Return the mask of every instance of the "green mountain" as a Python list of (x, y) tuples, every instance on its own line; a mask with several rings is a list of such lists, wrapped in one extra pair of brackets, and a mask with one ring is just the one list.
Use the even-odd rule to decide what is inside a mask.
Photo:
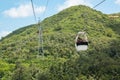
[[(57, 80), (119, 80), (120, 78), (120, 24), (120, 19), (111, 19), (108, 14), (104, 14), (99, 11), (94, 10), (88, 7), (80, 5), (81, 6), (74, 6), (70, 8), (64, 10), (48, 18), (44, 19), (41, 23), (37, 24), (34, 24), (24, 27), (12, 32), (12, 33), (5, 37), (0, 41), (0, 79), (3, 80)], [(74, 45), (75, 44), (75, 40), (76, 34), (80, 31), (85, 31), (87, 34), (89, 41), (89, 49), (86, 51), (77, 52)], [(43, 44), (42, 46), (39, 42), (39, 39), (40, 35), (38, 34), (38, 30), (40, 27), (42, 28)], [(39, 53), (40, 49), (43, 46), (43, 53)]]

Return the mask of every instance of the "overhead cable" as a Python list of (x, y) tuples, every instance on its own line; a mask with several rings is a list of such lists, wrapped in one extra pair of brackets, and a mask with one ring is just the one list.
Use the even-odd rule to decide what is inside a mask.
[(102, 0), (102, 1), (93, 7), (94, 8), (95, 8), (107, 0)]
[(33, 11), (34, 18), (37, 23), (37, 20), (35, 11), (34, 7), (33, 0), (31, 0), (32, 7)]

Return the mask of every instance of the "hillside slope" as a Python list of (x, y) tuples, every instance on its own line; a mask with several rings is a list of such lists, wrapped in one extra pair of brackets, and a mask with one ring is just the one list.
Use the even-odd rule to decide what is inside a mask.
[[(0, 60), (7, 64), (9, 65), (7, 66), (13, 65), (12, 68), (14, 68), (17, 64), (15, 63), (19, 62), (25, 67), (30, 68), (27, 67), (34, 63), (35, 68), (36, 67), (37, 67), (44, 72), (42, 73), (35, 73), (40, 76), (44, 76), (46, 79), (55, 80), (66, 80), (93, 79), (112, 80), (116, 80), (120, 79), (119, 75), (120, 71), (120, 40), (120, 20), (116, 19), (112, 19), (108, 17), (108, 15), (102, 13), (85, 6), (74, 6), (70, 8), (64, 10), (57, 14), (45, 19), (45, 20), (41, 22), (41, 24), (43, 31), (43, 40), (44, 58), (44, 62), (42, 58), (42, 54), (43, 53), (39, 54), (40, 58), (35, 58), (38, 54), (38, 49), (41, 45), (39, 47), (38, 40), (39, 40), (38, 35), (38, 29), (39, 25), (36, 24), (25, 27), (22, 28), (15, 31), (0, 41)], [(79, 32), (80, 31), (85, 31), (87, 34), (89, 41), (89, 48), (87, 51), (79, 52), (76, 51), (74, 45), (74, 40), (76, 36), (77, 32)], [(8, 68), (6, 71), (11, 71), (11, 73), (16, 74), (15, 71)], [(4, 73), (1, 78), (6, 78), (5, 72), (1, 72)], [(14, 76), (13, 74), (9, 77)], [(44, 74), (48, 74), (47, 76)]]

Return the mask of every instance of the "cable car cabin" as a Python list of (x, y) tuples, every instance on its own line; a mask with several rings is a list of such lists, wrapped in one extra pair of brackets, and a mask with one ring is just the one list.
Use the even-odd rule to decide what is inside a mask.
[(85, 32), (78, 32), (78, 33), (75, 40), (75, 46), (77, 51), (83, 51), (88, 49), (88, 42), (87, 37)]

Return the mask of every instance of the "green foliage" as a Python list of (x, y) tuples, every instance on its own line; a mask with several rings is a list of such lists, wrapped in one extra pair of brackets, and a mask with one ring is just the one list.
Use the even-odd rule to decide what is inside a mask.
[[(100, 13), (102, 12), (97, 11), (85, 6), (79, 5), (81, 6), (74, 6), (70, 8), (66, 9), (55, 15), (45, 19), (41, 23), (42, 28), (43, 32), (43, 44), (44, 54), (42, 53), (41, 52), (38, 56), (38, 50), (40, 46), (42, 45), (38, 44), (39, 37), (38, 32), (38, 28), (41, 27), (37, 24), (31, 25), (24, 27), (12, 32), (12, 33), (0, 40), (0, 79), (3, 80), (57, 80), (119, 80), (120, 78), (120, 61), (120, 20), (118, 19), (111, 19), (105, 14)], [(77, 52), (74, 46), (74, 42), (76, 35), (78, 31), (85, 31), (87, 34), (89, 42), (89, 49), (86, 51)]]
[(5, 80), (9, 78), (11, 75), (11, 71), (13, 70), (14, 66), (14, 64), (9, 64), (2, 60), (0, 60), (0, 78), (1, 80)]

